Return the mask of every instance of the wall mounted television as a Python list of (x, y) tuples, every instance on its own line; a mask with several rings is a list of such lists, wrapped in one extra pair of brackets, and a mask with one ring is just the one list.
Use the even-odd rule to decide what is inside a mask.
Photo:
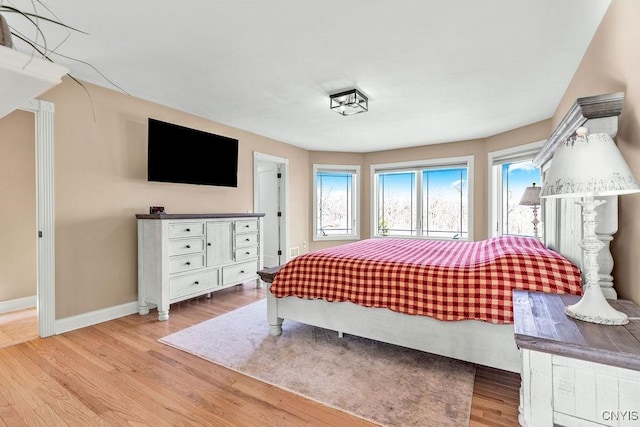
[(232, 187), (237, 187), (238, 147), (238, 140), (149, 118), (148, 123), (148, 181), (180, 183)]

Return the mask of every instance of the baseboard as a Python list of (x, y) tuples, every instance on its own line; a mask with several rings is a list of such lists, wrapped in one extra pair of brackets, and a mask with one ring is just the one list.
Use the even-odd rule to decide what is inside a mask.
[(6, 313), (33, 307), (37, 306), (37, 296), (32, 296), (19, 298), (0, 302), (0, 313)]
[(85, 313), (56, 320), (54, 328), (55, 334), (59, 334), (104, 322), (132, 314), (138, 313), (138, 301), (133, 302)]

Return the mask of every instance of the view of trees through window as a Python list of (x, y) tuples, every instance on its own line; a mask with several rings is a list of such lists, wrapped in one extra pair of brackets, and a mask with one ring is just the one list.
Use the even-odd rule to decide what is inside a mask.
[[(501, 166), (502, 182), (502, 234), (523, 235), (533, 236), (533, 210), (532, 206), (520, 206), (519, 202), (526, 188), (534, 183), (540, 187), (541, 179), (540, 169), (535, 166), (531, 161), (524, 161), (522, 162), (506, 163)], [(538, 206), (538, 219), (541, 220), (540, 210)]]
[(378, 234), (383, 235), (415, 235), (417, 227), (417, 217), (416, 212), (417, 208), (416, 191), (416, 172), (390, 172), (378, 174)]
[(467, 177), (467, 169), (458, 169), (423, 171), (423, 236), (444, 237), (467, 238), (468, 212)]
[(378, 191), (377, 200), (378, 235), (419, 236), (454, 238), (468, 238), (468, 207), (467, 168), (452, 168), (450, 169), (428, 169), (412, 171), (401, 171), (381, 172), (376, 174)]
[(354, 180), (353, 173), (345, 172), (321, 171), (316, 174), (316, 196), (317, 200), (316, 223), (316, 235), (320, 236), (337, 235), (346, 235), (353, 234), (353, 217), (354, 213), (353, 202), (353, 188)]
[[(436, 167), (382, 171), (375, 173), (377, 191), (373, 222), (377, 225), (376, 235), (384, 236), (415, 236), (468, 239), (469, 214), (468, 169), (457, 165), (453, 167)], [(316, 172), (316, 236), (355, 236), (355, 188), (356, 172), (345, 170), (329, 170), (325, 169)], [(540, 170), (529, 160), (496, 165), (500, 172), (498, 185), (501, 189), (501, 206), (499, 211), (502, 234), (523, 235), (533, 235), (533, 212), (531, 206), (520, 206), (519, 202), (526, 188), (534, 182), (539, 186), (541, 181)]]

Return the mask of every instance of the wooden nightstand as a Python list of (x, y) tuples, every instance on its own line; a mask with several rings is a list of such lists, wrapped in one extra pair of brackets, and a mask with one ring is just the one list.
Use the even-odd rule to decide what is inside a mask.
[(580, 297), (522, 291), (513, 291), (515, 341), (521, 350), (523, 363), (520, 414), (520, 425), (531, 427), (566, 426), (640, 426), (640, 308), (628, 300), (609, 301), (613, 307), (627, 314), (630, 318), (630, 324), (623, 326), (607, 326), (573, 320), (564, 314), (564, 306), (578, 302)]

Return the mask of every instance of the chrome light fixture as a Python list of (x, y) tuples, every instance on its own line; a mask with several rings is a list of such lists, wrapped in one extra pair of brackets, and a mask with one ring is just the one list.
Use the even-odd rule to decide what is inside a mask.
[(368, 111), (368, 98), (355, 88), (350, 90), (330, 95), (330, 108), (335, 111), (344, 116), (351, 115)]
[(582, 205), (583, 227), (583, 238), (580, 245), (583, 250), (583, 266), (586, 282), (583, 287), (583, 296), (578, 303), (565, 307), (565, 312), (568, 316), (587, 322), (609, 325), (622, 325), (628, 323), (628, 316), (616, 310), (608, 304), (598, 283), (599, 277), (598, 273), (599, 269), (597, 254), (604, 245), (595, 234), (597, 224), (595, 208), (606, 201), (593, 198), (599, 196), (623, 195), (640, 192), (640, 187), (623, 157), (611, 137), (606, 133), (587, 134), (587, 129), (583, 127), (576, 131), (576, 136), (565, 141), (556, 149), (540, 195), (541, 198), (583, 198), (577, 204)]

